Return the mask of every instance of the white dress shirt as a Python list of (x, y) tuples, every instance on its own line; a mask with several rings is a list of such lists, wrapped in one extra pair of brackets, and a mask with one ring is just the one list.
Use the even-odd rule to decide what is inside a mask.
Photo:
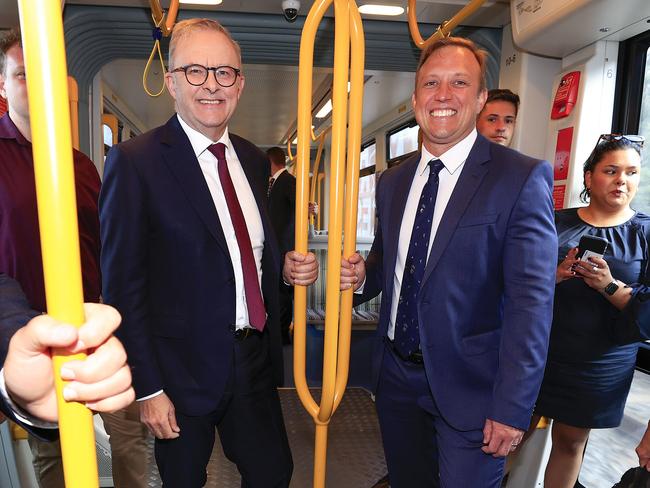
[(391, 313), (387, 334), (390, 339), (394, 340), (394, 326), (398, 307), (405, 262), (407, 255), (416, 213), (422, 191), (429, 178), (429, 169), (428, 162), (432, 159), (440, 159), (445, 167), (439, 172), (439, 183), (433, 215), (427, 260), (441, 220), (460, 175), (465, 162), (477, 137), (477, 131), (473, 130), (468, 136), (440, 156), (434, 156), (423, 146), (420, 160), (410, 188), (403, 216), (399, 234), (397, 257), (393, 280), (393, 298), (391, 304)]
[(235, 325), (237, 329), (250, 327), (245, 292), (239, 247), (237, 241), (230, 214), (218, 173), (216, 157), (207, 149), (213, 144), (219, 142), (226, 144), (226, 157), (229, 171), (245, 220), (251, 243), (258, 275), (258, 282), (261, 288), (262, 270), (261, 264), (265, 237), (260, 214), (250, 185), (230, 140), (227, 127), (221, 138), (217, 141), (211, 140), (185, 123), (181, 117), (177, 114), (181, 126), (189, 139), (207, 184), (220, 220), (233, 266), (236, 292), (236, 314)]
[(282, 168), (274, 173), (271, 177), (274, 181), (275, 182), (279, 176), (280, 176), (282, 172), (286, 171), (286, 167), (284, 168)]

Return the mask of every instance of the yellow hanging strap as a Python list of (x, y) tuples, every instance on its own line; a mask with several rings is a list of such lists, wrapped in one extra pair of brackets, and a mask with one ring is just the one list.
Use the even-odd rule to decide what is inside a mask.
[(413, 42), (421, 49), (424, 50), (435, 41), (443, 37), (448, 37), (453, 29), (457, 27), (460, 23), (473, 14), (483, 4), (485, 0), (472, 0), (466, 5), (451, 19), (442, 23), (439, 27), (436, 32), (431, 35), (425, 42), (421, 36), (417, 22), (416, 13), (416, 0), (408, 0), (408, 22), (409, 28)]
[[(179, 5), (179, 0), (172, 0), (166, 17), (159, 0), (150, 0), (151, 15), (154, 24), (154, 28), (152, 34), (154, 41), (154, 45), (144, 70), (142, 81), (144, 90), (150, 97), (157, 97), (161, 95), (165, 88), (164, 78), (166, 71), (160, 45), (161, 37), (167, 37), (171, 35), (178, 11)], [(147, 86), (147, 80), (151, 64), (157, 52), (163, 80), (160, 90), (156, 93), (152, 93)]]
[[(60, 0), (19, 0), (19, 5), (27, 79), (38, 210), (46, 297), (48, 312), (54, 319), (78, 326), (84, 322), (83, 299), (78, 232), (68, 97), (68, 84)], [(53, 361), (65, 482), (67, 488), (92, 488), (98, 486), (98, 476), (92, 414), (82, 403), (63, 401), (62, 391), (65, 384), (59, 373), (65, 361), (85, 359), (85, 354), (66, 355), (63, 351), (55, 350)]]
[[(166, 72), (161, 50), (160, 47), (160, 41), (162, 38), (162, 30), (159, 28), (164, 18), (160, 18), (157, 23), (152, 13), (152, 18), (155, 25), (153, 32), (154, 44), (143, 73), (142, 81), (144, 90), (146, 94), (152, 97), (157, 97), (161, 95), (165, 88), (164, 77)], [(150, 66), (157, 52), (163, 79), (159, 92), (154, 93), (149, 90), (147, 84), (147, 79), (149, 72)]]
[[(305, 369), (306, 359), (306, 286), (296, 286), (294, 290), (294, 377), (299, 397), (316, 424), (314, 467), (314, 488), (325, 488), (325, 478), (328, 423), (342, 398), (348, 377), (352, 300), (352, 289), (340, 293), (341, 244), (343, 237), (343, 204), (345, 196), (345, 240), (343, 246), (343, 256), (350, 257), (356, 246), (356, 208), (358, 196), (358, 178), (360, 153), (364, 58), (365, 49), (361, 19), (354, 0), (316, 0), (312, 6), (303, 27), (300, 50), (298, 101), (298, 141), (296, 177), (296, 250), (304, 254), (308, 250), (307, 233), (307, 199), (309, 148), (314, 41), (318, 26), (329, 6), (334, 2), (335, 28), (334, 68), (330, 179), (326, 299), (322, 391), (320, 405), (315, 402), (308, 388)], [(349, 135), (346, 165), (346, 130), (349, 124)], [(349, 79), (351, 85), (349, 112), (347, 88)], [(350, 73), (350, 57), (353, 62)]]

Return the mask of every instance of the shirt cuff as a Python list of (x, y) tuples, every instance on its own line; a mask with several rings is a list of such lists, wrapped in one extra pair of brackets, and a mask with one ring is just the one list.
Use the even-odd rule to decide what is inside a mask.
[(16, 419), (22, 423), (29, 426), (45, 429), (58, 429), (58, 423), (54, 422), (44, 421), (33, 416), (16, 404), (9, 395), (6, 388), (4, 374), (4, 367), (0, 372), (0, 394), (8, 407), (12, 410)]
[(357, 290), (354, 291), (354, 294), (362, 294), (365, 286), (366, 279), (364, 276), (364, 280)]
[(162, 389), (158, 391), (149, 395), (139, 398), (136, 399), (137, 403), (138, 402), (150, 399), (154, 397), (158, 396), (164, 392)]

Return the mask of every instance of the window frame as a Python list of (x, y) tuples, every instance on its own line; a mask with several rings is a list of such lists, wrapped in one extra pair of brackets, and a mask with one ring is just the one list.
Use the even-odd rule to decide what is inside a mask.
[[(373, 174), (376, 172), (376, 163), (375, 164), (362, 169), (360, 169), (359, 178)], [(374, 137), (361, 144), (360, 153), (362, 153), (366, 149), (372, 145), (378, 143)], [(376, 161), (376, 155), (374, 160)]]
[[(612, 133), (637, 134), (640, 126), (643, 91), (645, 79), (646, 61), (650, 48), (650, 29), (624, 41), (619, 44), (616, 85), (612, 126)], [(637, 355), (636, 368), (650, 374), (650, 344), (646, 341), (639, 349)], [(648, 150), (646, 141), (646, 151)]]
[(619, 47), (612, 129), (612, 133), (634, 134), (638, 133), (640, 121), (642, 94), (647, 52), (650, 47), (650, 30), (649, 30), (620, 43)]
[[(418, 152), (418, 149), (390, 159), (390, 137), (405, 129), (414, 127), (419, 125), (414, 117), (405, 122), (394, 127), (386, 132), (385, 141), (385, 149), (386, 153), (385, 157), (388, 169), (401, 163), (409, 157)], [(418, 146), (419, 148), (419, 141)]]

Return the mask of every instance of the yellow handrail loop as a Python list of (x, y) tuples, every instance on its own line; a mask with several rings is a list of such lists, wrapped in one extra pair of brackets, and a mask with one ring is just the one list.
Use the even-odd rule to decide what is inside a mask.
[[(171, 33), (173, 29), (178, 11), (179, 5), (179, 0), (172, 0), (166, 16), (160, 4), (160, 0), (150, 0), (151, 15), (154, 25), (152, 33), (154, 44), (143, 73), (142, 81), (144, 90), (146, 94), (152, 97), (157, 97), (161, 95), (165, 89), (164, 78), (166, 71), (160, 45), (161, 37), (168, 37)], [(156, 53), (157, 53), (160, 64), (163, 80), (160, 90), (153, 94), (148, 88), (147, 83), (147, 79), (151, 64)]]
[[(39, 224), (43, 264), (47, 312), (56, 320), (78, 326), (84, 322), (83, 299), (74, 178), (67, 71), (60, 0), (18, 0), (26, 69)], [(92, 414), (82, 403), (64, 401), (61, 393), (65, 385), (59, 373), (64, 362), (86, 358), (84, 354), (66, 355), (55, 349), (53, 360), (65, 484), (67, 488), (91, 488), (99, 486)]]
[(413, 42), (421, 49), (424, 50), (435, 41), (441, 38), (450, 36), (453, 29), (457, 27), (460, 23), (481, 7), (485, 0), (472, 0), (466, 5), (451, 19), (442, 23), (434, 33), (425, 41), (420, 34), (416, 16), (416, 0), (408, 0), (408, 22), (409, 28)]
[[(294, 377), (299, 397), (316, 424), (314, 487), (323, 488), (325, 484), (327, 430), (330, 419), (342, 399), (348, 377), (351, 328), (352, 289), (340, 293), (341, 242), (343, 241), (343, 256), (352, 256), (356, 247), (356, 230), (361, 131), (361, 112), (363, 92), (365, 48), (361, 18), (354, 0), (316, 0), (312, 6), (304, 25), (301, 38), (298, 99), (296, 190), (296, 250), (304, 254), (308, 251), (307, 232), (307, 188), (309, 176), (309, 139), (311, 128), (311, 108), (313, 57), (316, 30), (326, 10), (334, 2), (335, 24), (332, 127), (331, 131), (329, 212), (326, 299), (322, 391), (320, 405), (315, 402), (308, 388), (305, 371), (306, 355), (306, 286), (295, 286), (294, 325)], [(349, 130), (346, 161), (346, 129)], [(345, 222), (342, 202), (345, 197)], [(349, 107), (347, 88), (350, 80)], [(316, 183), (318, 179), (316, 168), (314, 172)]]

